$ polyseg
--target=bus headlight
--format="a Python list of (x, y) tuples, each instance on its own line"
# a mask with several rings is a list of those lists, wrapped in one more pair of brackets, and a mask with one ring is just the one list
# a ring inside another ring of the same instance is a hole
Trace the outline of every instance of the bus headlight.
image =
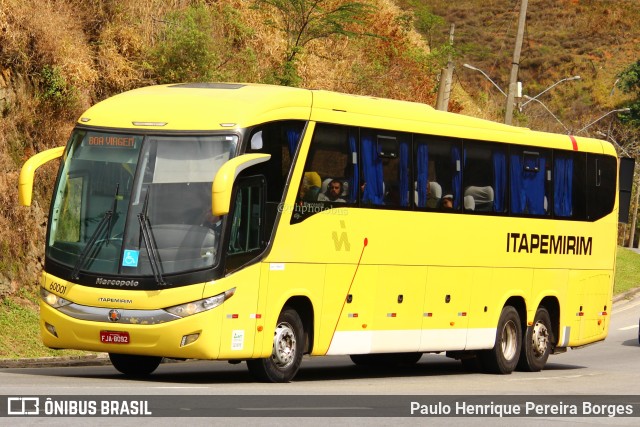
[(234, 288), (223, 293), (207, 298), (171, 307), (165, 308), (164, 310), (174, 315), (181, 317), (185, 317), (200, 313), (217, 307), (232, 296), (235, 292), (235, 288)]
[(54, 308), (59, 308), (71, 304), (72, 302), (65, 299), (57, 295), (52, 293), (41, 287), (40, 290), (40, 295), (43, 301), (44, 301), (49, 305)]

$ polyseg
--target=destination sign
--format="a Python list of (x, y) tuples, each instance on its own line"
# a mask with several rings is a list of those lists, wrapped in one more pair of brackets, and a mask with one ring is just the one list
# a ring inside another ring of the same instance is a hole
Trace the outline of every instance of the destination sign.
[(107, 134), (102, 134), (88, 133), (83, 141), (82, 145), (86, 147), (100, 147), (109, 148), (132, 149), (136, 149), (136, 137), (127, 135)]

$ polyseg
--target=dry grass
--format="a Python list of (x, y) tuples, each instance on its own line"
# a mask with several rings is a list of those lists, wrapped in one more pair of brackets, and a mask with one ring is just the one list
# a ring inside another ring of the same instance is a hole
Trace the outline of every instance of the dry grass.
[[(244, 0), (195, 1), (189, 0), (143, 0), (135, 2), (66, 0), (0, 0), (0, 99), (0, 169), (4, 173), (0, 179), (0, 230), (0, 296), (13, 294), (23, 285), (35, 290), (41, 263), (46, 216), (56, 165), (48, 165), (38, 172), (34, 203), (29, 209), (17, 205), (17, 175), (23, 162), (37, 152), (64, 144), (77, 117), (90, 105), (115, 93), (156, 82), (149, 55), (166, 28), (166, 17), (170, 12), (184, 11), (198, 3), (206, 6), (214, 18), (211, 34), (220, 72), (215, 74), (226, 80), (263, 82), (282, 62), (286, 47), (283, 35), (265, 21), (276, 19), (268, 11), (251, 8), (253, 2)], [(384, 96), (432, 103), (435, 84), (418, 53), (423, 47), (419, 37), (401, 26), (397, 18), (400, 13), (391, 0), (372, 0), (380, 13), (369, 18), (365, 27), (351, 29), (357, 32), (375, 32), (379, 37), (329, 39), (313, 42), (300, 57), (298, 72), (302, 78), (302, 86), (377, 96)], [(45, 73), (54, 71), (55, 80), (47, 79)], [(47, 99), (47, 92), (56, 95)]]
[[(617, 74), (638, 58), (637, 48), (640, 43), (640, 4), (635, 0), (608, 1), (588, 0), (537, 0), (529, 2), (519, 78), (523, 83), (523, 93), (533, 96), (564, 77), (580, 75), (583, 79), (559, 86), (541, 99), (570, 129), (577, 130), (594, 118), (618, 106), (627, 98), (617, 90), (611, 94)], [(455, 43), (461, 54), (457, 64), (469, 63), (485, 71), (504, 90), (507, 86), (515, 39), (520, 2), (511, 0), (471, 0), (454, 2), (447, 0), (421, 0), (432, 7), (433, 12), (445, 18), (447, 22), (456, 24)], [(468, 93), (478, 101), (486, 100), (484, 107), (495, 120), (502, 120), (504, 97), (479, 73), (458, 67), (457, 72), (459, 80)], [(519, 124), (542, 130), (566, 132), (541, 106), (530, 103), (531, 109), (518, 118)], [(448, 24), (439, 35), (441, 43), (448, 35)]]

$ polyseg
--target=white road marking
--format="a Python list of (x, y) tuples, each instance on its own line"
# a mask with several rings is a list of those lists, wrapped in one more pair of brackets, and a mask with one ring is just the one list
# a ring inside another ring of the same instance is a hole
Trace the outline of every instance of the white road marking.
[(629, 303), (625, 304), (620, 307), (615, 307), (613, 310), (612, 314), (616, 314), (625, 311), (629, 309), (635, 308), (640, 306), (640, 299), (636, 298), (636, 299)]
[(594, 373), (592, 374), (585, 374), (567, 375), (563, 375), (548, 377), (527, 378), (527, 377), (509, 379), (509, 381), (545, 381), (561, 379), (570, 379), (586, 377), (601, 375), (600, 373)]

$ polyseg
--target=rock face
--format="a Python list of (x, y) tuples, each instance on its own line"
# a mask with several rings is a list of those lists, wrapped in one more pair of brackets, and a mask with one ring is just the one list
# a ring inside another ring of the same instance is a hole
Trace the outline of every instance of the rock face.
[(0, 298), (19, 293), (21, 287), (34, 288), (38, 282), (43, 265), (44, 238), (46, 227), (47, 213), (36, 201), (29, 207), (19, 206), (17, 192), (19, 171), (12, 171), (0, 174)]
[(19, 206), (17, 191), (18, 187), (19, 167), (16, 163), (21, 161), (22, 153), (15, 152), (17, 145), (8, 143), (15, 138), (15, 129), (8, 125), (11, 120), (11, 112), (15, 107), (26, 99), (34, 96), (35, 88), (28, 78), (8, 68), (0, 68), (0, 298), (18, 294), (21, 287), (35, 288), (43, 265), (43, 244), (46, 222), (46, 211), (36, 202), (30, 207)]
[(33, 86), (30, 81), (20, 74), (14, 73), (10, 68), (0, 68), (0, 116), (4, 116), (6, 111), (14, 104), (17, 102), (19, 93), (33, 93)]

